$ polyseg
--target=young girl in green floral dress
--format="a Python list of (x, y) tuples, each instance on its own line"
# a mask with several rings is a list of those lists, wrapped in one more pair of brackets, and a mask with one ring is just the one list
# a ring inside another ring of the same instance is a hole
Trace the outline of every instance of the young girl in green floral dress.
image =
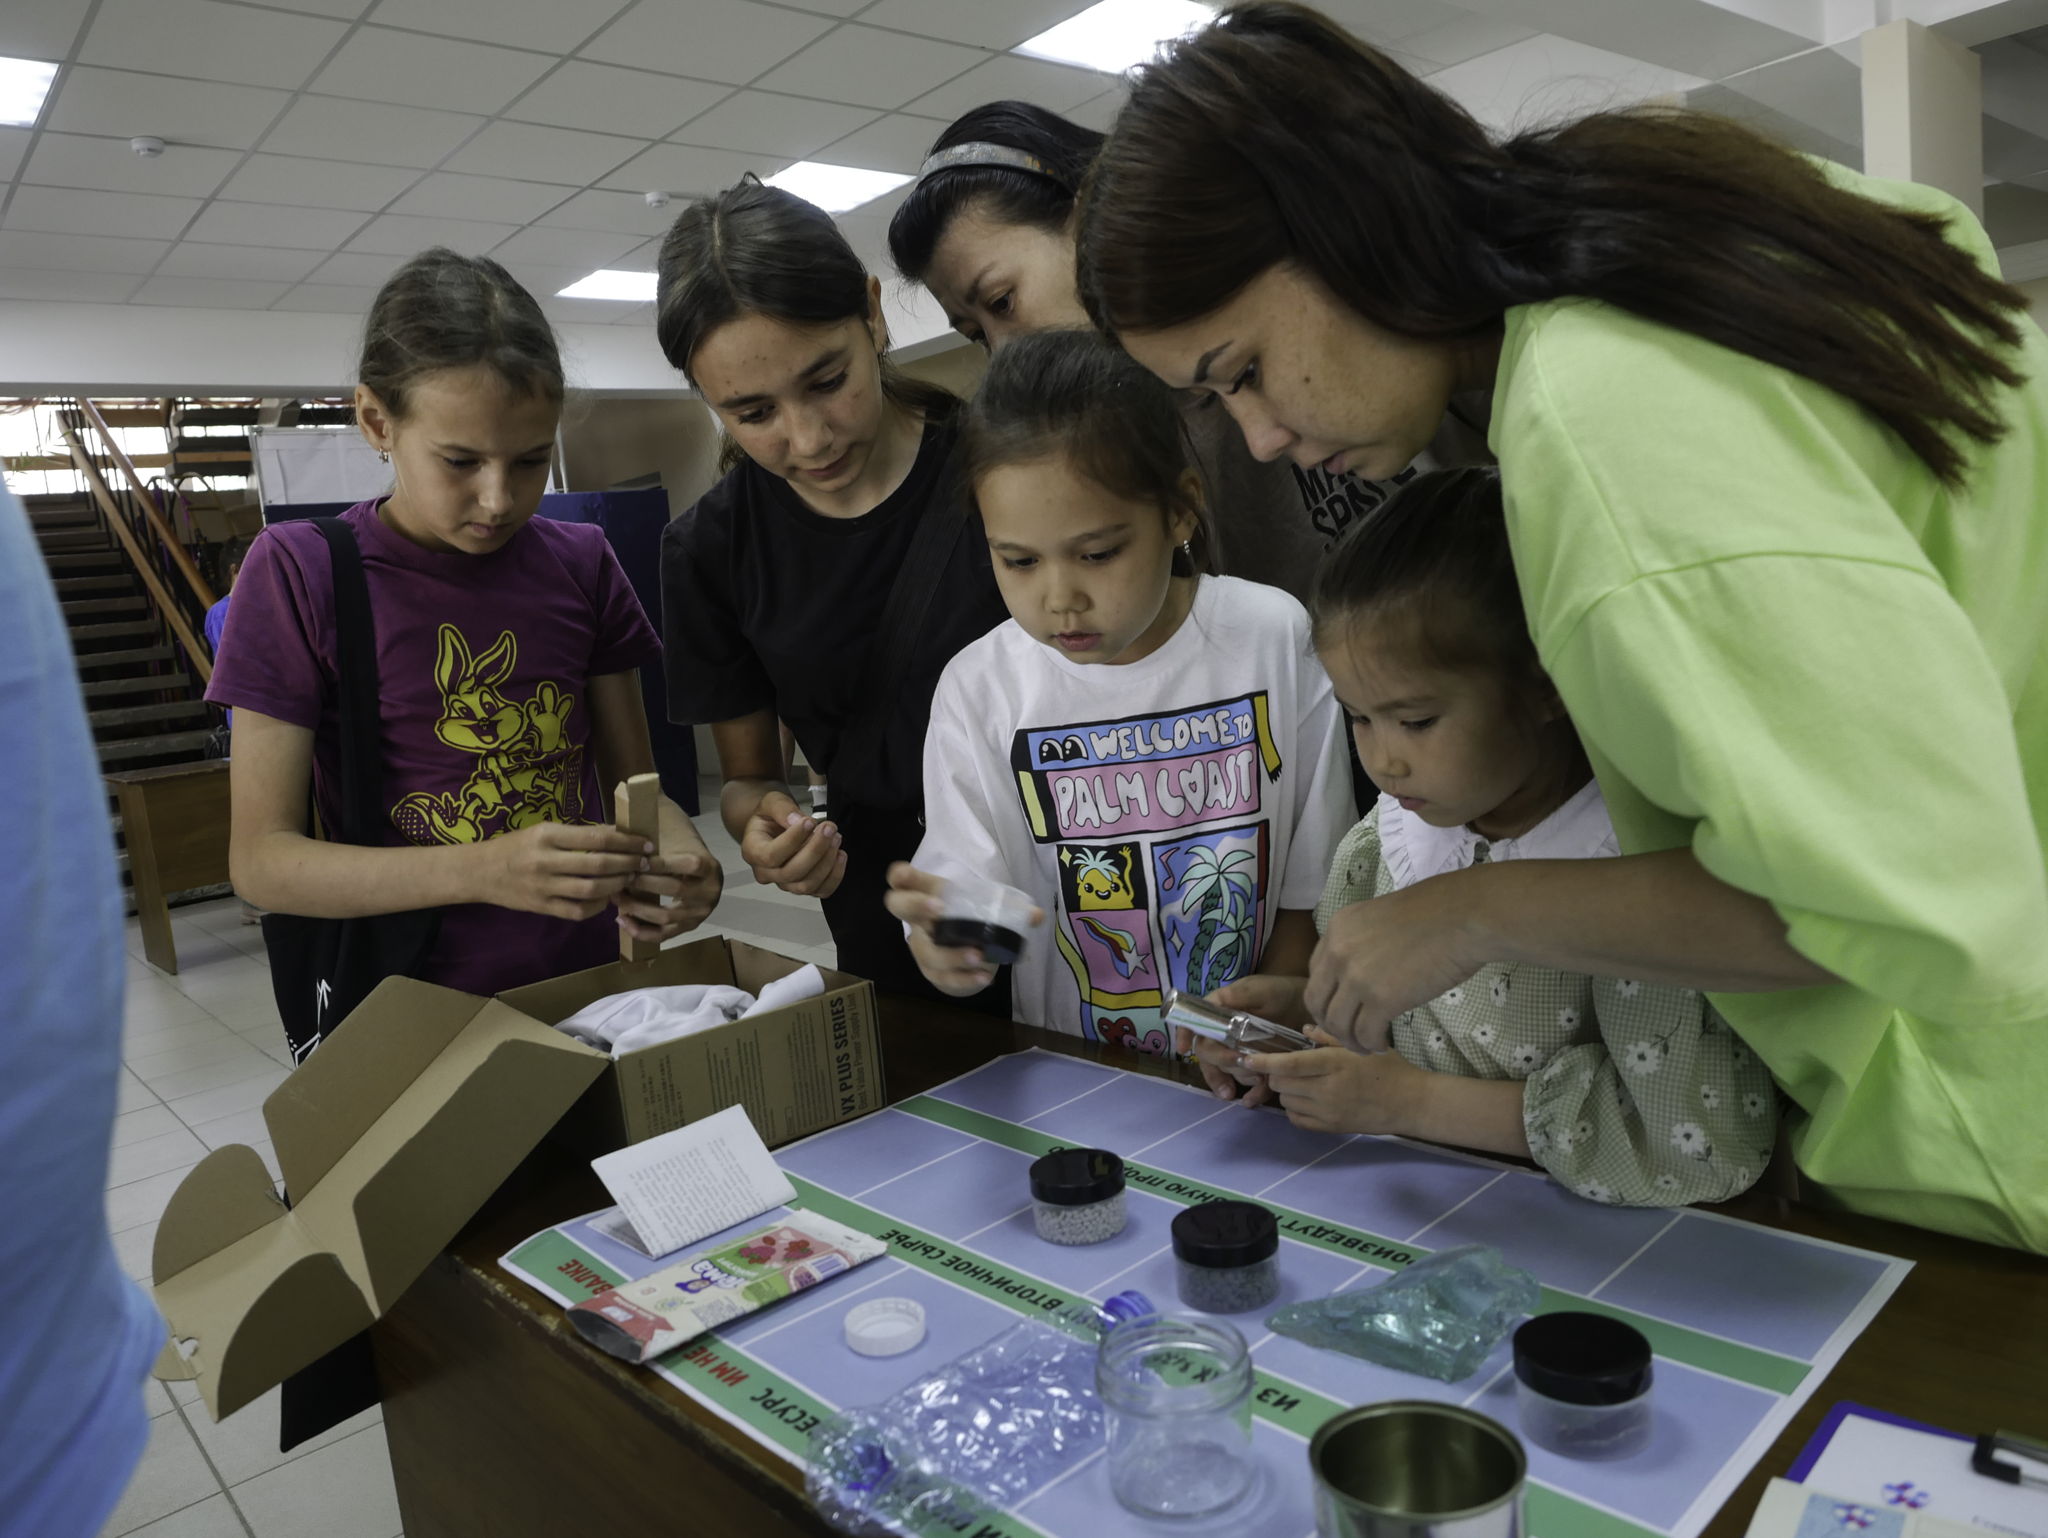
[[(1422, 476), (1345, 537), (1322, 572), (1314, 602), (1315, 642), (1380, 800), (1339, 846), (1316, 917), (1319, 932), (1339, 909), (1487, 861), (1604, 858), (1620, 849), (1577, 733), (1538, 661), (1518, 596), (1497, 472), (1468, 470)], [(1594, 1201), (1652, 1206), (1723, 1200), (1750, 1186), (1771, 1155), (1777, 1122), (1771, 1077), (1703, 996), (1692, 990), (1503, 961), (1489, 965), (1394, 1022), (1391, 1052), (1363, 1054), (1335, 1045), (1242, 1057), (1211, 1042), (1196, 1043), (1206, 1077), (1220, 1096), (1279, 1101), (1295, 1124), (1314, 1130), (1400, 1134), (1534, 1159), (1566, 1187)], [(1305, 978), (1257, 975), (1219, 991), (1218, 1000), (1291, 1025), (1309, 1026)]]

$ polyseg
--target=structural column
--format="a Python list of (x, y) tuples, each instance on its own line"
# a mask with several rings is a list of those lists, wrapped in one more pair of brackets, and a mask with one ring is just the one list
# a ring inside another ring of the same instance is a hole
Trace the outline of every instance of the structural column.
[(1861, 41), (1864, 169), (1870, 175), (1931, 185), (1959, 199), (1981, 218), (1983, 213), (1983, 146), (1980, 59), (1970, 50), (1917, 22), (1899, 19), (1863, 33)]

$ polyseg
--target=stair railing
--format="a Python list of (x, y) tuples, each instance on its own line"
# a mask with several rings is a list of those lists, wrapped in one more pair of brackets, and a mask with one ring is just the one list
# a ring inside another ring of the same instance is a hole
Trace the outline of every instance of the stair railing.
[[(118, 504), (92, 455), (88, 453), (74, 429), (60, 419), (57, 428), (83, 481), (163, 619), (202, 684), (211, 681), (211, 652), (192, 628), (191, 622), (142, 546), (131, 520)], [(195, 596), (210, 606), (213, 601), (210, 589), (191, 566), (190, 559), (174, 541), (166, 541), (183, 557), (188, 581)], [(161, 542), (167, 533), (153, 502), (144, 501), (144, 517), (154, 515), (153, 526)], [(89, 421), (97, 421), (103, 438), (112, 447), (112, 440), (103, 421), (89, 403), (81, 402)], [(135, 474), (132, 465), (126, 465), (129, 477)]]
[(78, 407), (82, 418), (98, 434), (102, 454), (112, 462), (126, 483), (127, 500), (148, 526), (171, 569), (163, 575), (181, 578), (186, 589), (197, 603), (200, 616), (215, 603), (218, 597), (198, 569), (188, 550), (167, 522), (164, 508), (139, 475), (135, 466), (114, 437), (98, 407), (89, 399), (79, 398)]

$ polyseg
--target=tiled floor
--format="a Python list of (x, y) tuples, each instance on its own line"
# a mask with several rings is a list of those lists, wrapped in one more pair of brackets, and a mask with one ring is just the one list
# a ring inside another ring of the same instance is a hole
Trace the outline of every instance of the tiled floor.
[[(259, 932), (241, 921), (239, 903), (226, 899), (173, 911), (180, 973), (166, 976), (143, 961), (139, 928), (129, 921), (124, 1063), (106, 1203), (117, 1250), (130, 1275), (147, 1282), (158, 1219), (186, 1171), (214, 1147), (247, 1142), (277, 1171), (259, 1107), (290, 1069)], [(146, 1390), (153, 1418), (148, 1452), (101, 1538), (387, 1538), (401, 1529), (379, 1411), (373, 1410), (286, 1455), (276, 1451), (276, 1391), (216, 1426), (189, 1385), (150, 1384)], [(805, 961), (832, 965), (835, 951), (816, 903), (756, 885), (712, 812), (697, 821), (726, 868), (726, 895), (711, 924), (696, 934), (727, 933)], [(716, 808), (716, 787), (707, 787), (705, 806)]]

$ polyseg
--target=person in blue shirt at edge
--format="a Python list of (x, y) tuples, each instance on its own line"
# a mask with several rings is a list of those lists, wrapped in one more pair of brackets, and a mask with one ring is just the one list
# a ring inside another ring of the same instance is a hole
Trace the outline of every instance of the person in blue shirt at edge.
[(8, 1198), (0, 1220), (0, 1273), (13, 1281), (0, 1294), (0, 1538), (94, 1538), (112, 1513), (145, 1448), (150, 1422), (143, 1389), (166, 1330), (143, 1290), (121, 1273), (108, 1229), (103, 1198), (119, 1078), (125, 984), (122, 902), (105, 801), (66, 628), (21, 503), (0, 487), (0, 718), (22, 728), (0, 734), (0, 775), (17, 807), (9, 859), (0, 864), (0, 1169), (6, 1170)]

